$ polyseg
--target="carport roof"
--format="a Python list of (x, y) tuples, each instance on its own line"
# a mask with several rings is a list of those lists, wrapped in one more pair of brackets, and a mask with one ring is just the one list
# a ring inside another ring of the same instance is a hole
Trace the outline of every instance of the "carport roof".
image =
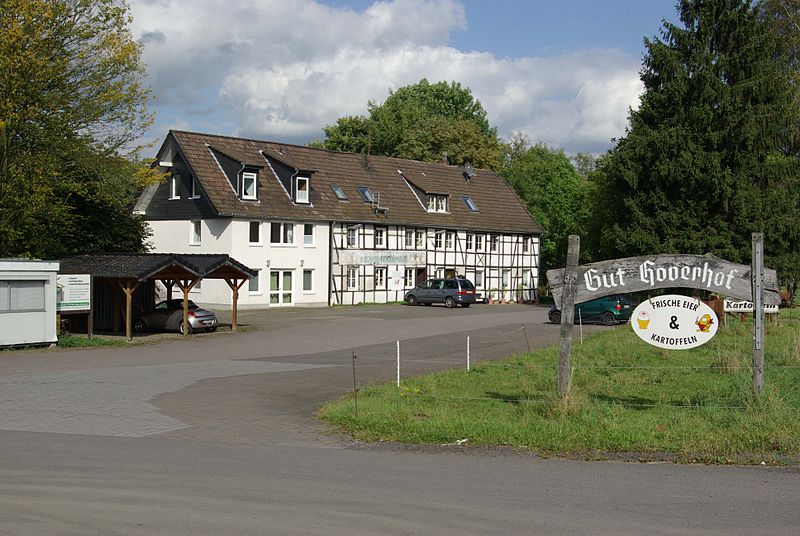
[(89, 274), (97, 278), (118, 279), (144, 281), (148, 279), (213, 278), (215, 279), (236, 278), (250, 278), (256, 276), (256, 272), (226, 254), (176, 254), (122, 253), (118, 254), (91, 254), (70, 256), (60, 259), (60, 274)]

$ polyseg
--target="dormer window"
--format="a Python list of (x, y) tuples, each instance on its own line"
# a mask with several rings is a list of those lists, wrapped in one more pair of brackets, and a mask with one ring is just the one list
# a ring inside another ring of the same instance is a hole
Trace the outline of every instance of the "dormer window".
[(370, 203), (374, 202), (374, 197), (372, 193), (368, 187), (362, 186), (357, 186), (357, 190), (365, 202)]
[(427, 197), (427, 212), (433, 212), (446, 213), (448, 208), (447, 197), (446, 195), (439, 195), (429, 194)]
[(180, 175), (175, 174), (170, 177), (170, 192), (169, 199), (171, 200), (180, 199), (179, 187), (180, 179)]
[(244, 172), (241, 174), (242, 178), (242, 187), (241, 191), (242, 193), (241, 197), (245, 200), (257, 200), (257, 174), (252, 172)]
[(198, 182), (196, 177), (192, 176), (191, 193), (191, 199), (198, 199), (200, 198), (199, 187)]
[(297, 177), (295, 180), (295, 203), (309, 204), (309, 199), (310, 181), (308, 177)]

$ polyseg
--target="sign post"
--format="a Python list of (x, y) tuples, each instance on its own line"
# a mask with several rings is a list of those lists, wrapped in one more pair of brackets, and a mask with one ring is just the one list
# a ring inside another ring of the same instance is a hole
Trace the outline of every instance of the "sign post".
[(752, 233), (752, 289), (754, 312), (754, 330), (752, 375), (753, 389), (756, 394), (761, 394), (763, 390), (764, 344), (764, 246), (762, 233)]
[(567, 261), (560, 307), (561, 314), (559, 356), (557, 376), (557, 391), (559, 396), (566, 397), (569, 393), (571, 381), (571, 352), (573, 335), (574, 317), (575, 292), (580, 246), (580, 237), (576, 235), (570, 235), (568, 244)]

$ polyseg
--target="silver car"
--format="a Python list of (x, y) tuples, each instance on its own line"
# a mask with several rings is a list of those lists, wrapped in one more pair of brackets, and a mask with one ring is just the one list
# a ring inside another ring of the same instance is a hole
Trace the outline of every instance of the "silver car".
[[(164, 300), (155, 305), (152, 311), (142, 314), (134, 321), (133, 328), (138, 333), (154, 330), (162, 330), (177, 331), (183, 334), (183, 299)], [(219, 322), (214, 312), (200, 307), (189, 299), (188, 306), (189, 332), (200, 330), (216, 331)]]

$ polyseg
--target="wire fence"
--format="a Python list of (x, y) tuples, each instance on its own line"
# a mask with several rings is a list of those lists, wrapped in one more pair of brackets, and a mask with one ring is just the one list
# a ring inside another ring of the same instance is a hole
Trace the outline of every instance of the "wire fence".
[[(509, 356), (526, 354), (543, 347), (541, 340), (537, 340), (532, 348), (527, 327), (523, 324), (518, 327), (505, 326), (500, 329), (483, 329), (470, 335), (450, 334), (432, 340), (440, 344), (431, 344), (432, 338), (402, 340), (373, 347), (357, 356), (358, 360), (371, 363), (369, 381), (386, 378), (390, 373), (399, 389), (410, 375), (447, 369), (460, 369), (468, 371), (477, 362), (482, 363)], [(696, 400), (677, 401), (666, 396), (661, 400), (612, 400), (607, 403), (633, 408), (676, 408), (690, 410), (747, 410), (753, 405), (731, 403), (733, 398), (741, 400), (744, 392), (750, 386), (744, 382), (736, 389), (735, 382), (743, 378), (742, 371), (753, 371), (749, 364), (735, 363), (720, 365), (706, 363), (694, 365), (680, 364), (600, 364), (582, 363), (580, 356), (573, 358), (572, 372), (607, 370), (611, 372), (640, 371), (655, 373), (703, 373), (714, 372), (717, 379), (710, 383), (708, 396), (717, 391), (729, 391), (728, 395), (718, 398), (700, 397)], [(507, 397), (491, 396), (473, 396), (424, 393), (402, 390), (402, 396), (450, 402), (479, 402), (529, 405), (550, 405), (560, 401), (553, 385), (553, 394), (542, 397), (536, 396)], [(765, 364), (764, 373), (800, 370), (800, 355), (797, 364)], [(522, 367), (534, 365), (552, 370), (554, 380), (558, 364), (554, 361), (517, 361), (515, 365)], [(386, 363), (386, 368), (373, 366), (379, 363)], [(354, 382), (354, 391), (359, 389)]]

